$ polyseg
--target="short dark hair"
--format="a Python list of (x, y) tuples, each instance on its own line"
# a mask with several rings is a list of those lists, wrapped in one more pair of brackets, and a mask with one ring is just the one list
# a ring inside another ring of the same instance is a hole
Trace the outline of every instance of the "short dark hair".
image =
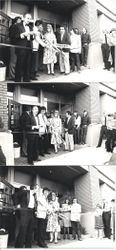
[(21, 16), (19, 16), (15, 17), (12, 21), (12, 24), (18, 23), (17, 22), (18, 19), (22, 20)]
[(71, 116), (72, 115), (71, 111), (66, 111), (67, 114)]
[(35, 26), (43, 25), (43, 21), (41, 20), (36, 20), (35, 22)]
[(44, 192), (45, 191), (51, 191), (46, 187), (43, 188), (43, 194)]
[(41, 106), (40, 108), (40, 112), (41, 110), (45, 110), (46, 112), (46, 107), (45, 106)]
[(22, 186), (24, 185), (20, 186), (19, 190), (22, 190), (27, 189), (26, 186)]

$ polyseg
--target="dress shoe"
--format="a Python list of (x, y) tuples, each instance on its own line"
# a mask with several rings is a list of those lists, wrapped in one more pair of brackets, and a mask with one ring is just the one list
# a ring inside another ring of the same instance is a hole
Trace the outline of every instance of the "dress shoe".
[(49, 154), (50, 156), (51, 153), (47, 151), (46, 153), (45, 151), (45, 154)]
[(38, 246), (42, 248), (48, 248), (48, 246), (47, 245), (43, 243), (43, 244), (38, 243)]
[(30, 79), (23, 79), (23, 82), (28, 82), (26, 83), (30, 82)]
[(46, 155), (42, 153), (40, 155), (43, 157)]
[(30, 165), (33, 165), (35, 163), (32, 161), (28, 161), (29, 166)]
[(36, 77), (32, 77), (31, 80), (38, 80), (38, 78)]

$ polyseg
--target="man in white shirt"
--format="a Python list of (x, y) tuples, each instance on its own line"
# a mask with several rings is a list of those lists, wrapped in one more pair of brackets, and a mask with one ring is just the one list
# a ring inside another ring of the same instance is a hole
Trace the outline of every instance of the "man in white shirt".
[(75, 29), (72, 29), (71, 32), (71, 37), (70, 35), (71, 43), (70, 49), (71, 63), (71, 67), (72, 71), (75, 71), (75, 64), (77, 68), (77, 70), (80, 74), (80, 62), (81, 46), (81, 37), (80, 35), (76, 33)]
[(37, 219), (38, 235), (38, 245), (43, 248), (47, 248), (46, 242), (45, 242), (46, 226), (46, 219), (48, 207), (48, 198), (47, 200), (49, 193), (49, 189), (45, 187), (40, 195), (38, 196), (37, 201), (37, 208), (36, 215)]
[(32, 51), (33, 49), (32, 54), (31, 69), (31, 80), (38, 80), (38, 78), (36, 78), (36, 75), (38, 71), (38, 67), (39, 51), (39, 45), (42, 45), (40, 46), (45, 47), (46, 45), (42, 39), (43, 35), (43, 24), (41, 20), (36, 20), (35, 25), (33, 29), (34, 38), (32, 42)]
[(71, 206), (71, 220), (72, 230), (72, 234), (74, 241), (76, 238), (76, 234), (77, 234), (79, 242), (80, 240), (81, 242), (81, 234), (80, 225), (81, 209), (81, 205), (77, 203), (77, 199), (75, 197), (73, 200), (73, 204)]

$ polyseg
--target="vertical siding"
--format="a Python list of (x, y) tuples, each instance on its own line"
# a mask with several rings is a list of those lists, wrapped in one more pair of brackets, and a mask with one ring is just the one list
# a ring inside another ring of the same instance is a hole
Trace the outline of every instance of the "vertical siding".
[(94, 0), (87, 0), (87, 2), (86, 3), (75, 10), (73, 11), (72, 16), (72, 23), (74, 27), (78, 27), (81, 32), (84, 26), (88, 31), (90, 33), (92, 42), (96, 42), (99, 41), (99, 30), (97, 16), (96, 1)]
[(91, 188), (90, 177), (90, 173), (89, 173), (82, 175), (82, 176), (75, 180), (74, 184), (74, 188), (75, 196), (77, 199), (79, 203), (80, 205), (81, 203), (82, 208), (82, 212), (87, 212), (91, 210), (92, 206), (92, 201)]
[(100, 191), (99, 178), (97, 169), (94, 168), (96, 167), (90, 166), (89, 167), (90, 178), (91, 188), (91, 194), (92, 204), (92, 208), (95, 208), (96, 204), (99, 204), (97, 203), (101, 202), (101, 196)]
[(87, 87), (78, 92), (75, 97), (75, 108), (81, 115), (84, 109), (88, 111), (92, 123), (95, 122), (99, 122), (100, 113), (99, 94), (99, 83), (89, 83), (91, 84)]
[(91, 83), (90, 86), (90, 106), (91, 110), (90, 111), (91, 121), (94, 123), (99, 122), (100, 112), (100, 102), (99, 87), (99, 83)]
[(4, 123), (5, 129), (7, 129), (8, 125), (7, 109), (7, 86), (6, 82), (0, 82), (0, 118), (1, 116)]
[(82, 212), (86, 212), (91, 211), (95, 208), (96, 204), (100, 202), (101, 200), (100, 189), (99, 184), (98, 171), (92, 166), (89, 167), (89, 171), (88, 173), (83, 175), (75, 180), (74, 185), (74, 189), (75, 195), (82, 207)]

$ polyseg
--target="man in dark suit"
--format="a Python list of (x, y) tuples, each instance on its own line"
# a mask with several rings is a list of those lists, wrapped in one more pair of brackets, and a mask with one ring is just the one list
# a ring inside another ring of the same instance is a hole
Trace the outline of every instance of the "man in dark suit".
[(62, 50), (62, 51), (59, 55), (59, 61), (60, 71), (61, 73), (65, 73), (65, 75), (69, 74), (70, 72), (69, 56), (70, 46), (71, 43), (70, 36), (65, 30), (65, 29), (62, 25), (60, 28), (60, 31), (58, 35), (57, 36), (57, 43), (61, 44), (63, 45)]
[(32, 110), (29, 114), (29, 116), (26, 116), (25, 119), (25, 129), (27, 133), (27, 142), (28, 140), (27, 147), (27, 153), (28, 163), (32, 165), (33, 165), (34, 160), (35, 161), (40, 161), (39, 156), (38, 158), (39, 154), (39, 128), (38, 115), (37, 117), (38, 113), (38, 108), (37, 106), (33, 106)]
[(86, 144), (86, 139), (88, 126), (90, 123), (90, 119), (87, 111), (85, 110), (84, 109), (81, 121), (81, 144), (84, 144), (82, 145)]
[(22, 114), (19, 119), (20, 127), (20, 129), (22, 133), (21, 136), (22, 134), (21, 139), (21, 150), (22, 156), (26, 157), (27, 155), (27, 136), (26, 127), (26, 123), (28, 123), (27, 121), (31, 120), (30, 119), (30, 113), (31, 109), (30, 111), (30, 106), (25, 106), (24, 110)]
[[(30, 81), (31, 59), (31, 53), (32, 55), (31, 46), (31, 40), (30, 29), (29, 24), (31, 20), (31, 16), (30, 14), (26, 14), (24, 17), (24, 20), (20, 23), (16, 24), (14, 28), (14, 44), (18, 46), (20, 46), (20, 48), (16, 48), (15, 52), (17, 56), (17, 59), (15, 71), (15, 81), (17, 82), (21, 82), (23, 76), (23, 80), (24, 82), (28, 82)], [(22, 49), (21, 47), (22, 45)]]
[(83, 28), (81, 39), (82, 41), (82, 62), (83, 66), (85, 66), (86, 68), (87, 64), (88, 55), (89, 47), (89, 43), (91, 42), (91, 38), (89, 34), (85, 28)]
[(15, 243), (15, 248), (23, 248), (25, 245), (25, 248), (31, 248), (32, 246), (32, 239), (33, 231), (34, 225), (33, 227), (34, 221), (34, 211), (35, 201), (34, 194), (34, 190), (26, 190), (28, 189), (24, 186), (21, 186), (19, 189), (12, 197), (14, 205), (16, 208), (16, 214), (15, 212), (16, 218), (16, 224)]
[(66, 142), (65, 146), (65, 150), (73, 151), (74, 149), (74, 124), (75, 126), (74, 121), (74, 117), (72, 116), (70, 111), (67, 111), (66, 114), (66, 119), (64, 123), (65, 135), (65, 144)]

